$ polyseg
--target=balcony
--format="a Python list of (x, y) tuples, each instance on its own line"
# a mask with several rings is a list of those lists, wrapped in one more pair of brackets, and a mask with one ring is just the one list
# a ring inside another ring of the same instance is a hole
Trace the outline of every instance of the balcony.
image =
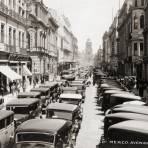
[(0, 2), (0, 12), (1, 12), (10, 17), (16, 21), (18, 21), (23, 24), (26, 24), (26, 19), (20, 16), (20, 14), (10, 9), (8, 9), (8, 8), (4, 3)]

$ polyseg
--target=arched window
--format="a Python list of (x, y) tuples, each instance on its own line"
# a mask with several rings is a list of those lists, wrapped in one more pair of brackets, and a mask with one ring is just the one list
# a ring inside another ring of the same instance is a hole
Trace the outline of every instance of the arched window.
[(141, 15), (140, 18), (140, 28), (144, 28), (144, 15)]
[(135, 7), (139, 6), (138, 5), (138, 1), (136, 0), (135, 1)]
[(144, 0), (141, 0), (141, 6), (144, 6)]
[(135, 13), (134, 20), (134, 29), (138, 29), (138, 19), (136, 14)]

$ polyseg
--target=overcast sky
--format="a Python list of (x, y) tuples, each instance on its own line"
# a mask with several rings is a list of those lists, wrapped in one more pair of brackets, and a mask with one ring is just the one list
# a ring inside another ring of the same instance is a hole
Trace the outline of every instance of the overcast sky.
[[(72, 28), (72, 30), (74, 34), (78, 39), (78, 45), (80, 50), (83, 50), (85, 47), (85, 43), (88, 37), (89, 38), (90, 38), (93, 44), (93, 50), (95, 53), (100, 46), (101, 45), (102, 47), (102, 37), (104, 32), (108, 29), (112, 22), (112, 18), (113, 14), (115, 16), (119, 7), (119, 0), (44, 0), (44, 3), (50, 8), (56, 9), (58, 12), (62, 13), (69, 18)], [(120, 0), (121, 6), (124, 1), (125, 0)]]

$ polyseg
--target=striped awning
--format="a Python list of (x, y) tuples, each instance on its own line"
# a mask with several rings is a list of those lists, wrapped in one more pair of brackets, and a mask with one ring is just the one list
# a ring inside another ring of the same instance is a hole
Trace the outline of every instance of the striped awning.
[(0, 66), (0, 72), (7, 77), (12, 81), (15, 80), (19, 80), (23, 78), (19, 75), (19, 74), (14, 71), (8, 66), (4, 65), (6, 66)]
[(32, 76), (32, 74), (29, 69), (28, 69), (26, 65), (23, 65), (23, 75), (26, 76)]

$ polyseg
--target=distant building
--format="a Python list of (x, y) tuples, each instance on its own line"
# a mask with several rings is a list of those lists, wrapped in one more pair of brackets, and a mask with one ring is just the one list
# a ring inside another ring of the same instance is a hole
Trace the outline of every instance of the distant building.
[(85, 54), (84, 61), (87, 67), (88, 66), (93, 65), (93, 56), (92, 43), (90, 39), (87, 39), (85, 46)]

